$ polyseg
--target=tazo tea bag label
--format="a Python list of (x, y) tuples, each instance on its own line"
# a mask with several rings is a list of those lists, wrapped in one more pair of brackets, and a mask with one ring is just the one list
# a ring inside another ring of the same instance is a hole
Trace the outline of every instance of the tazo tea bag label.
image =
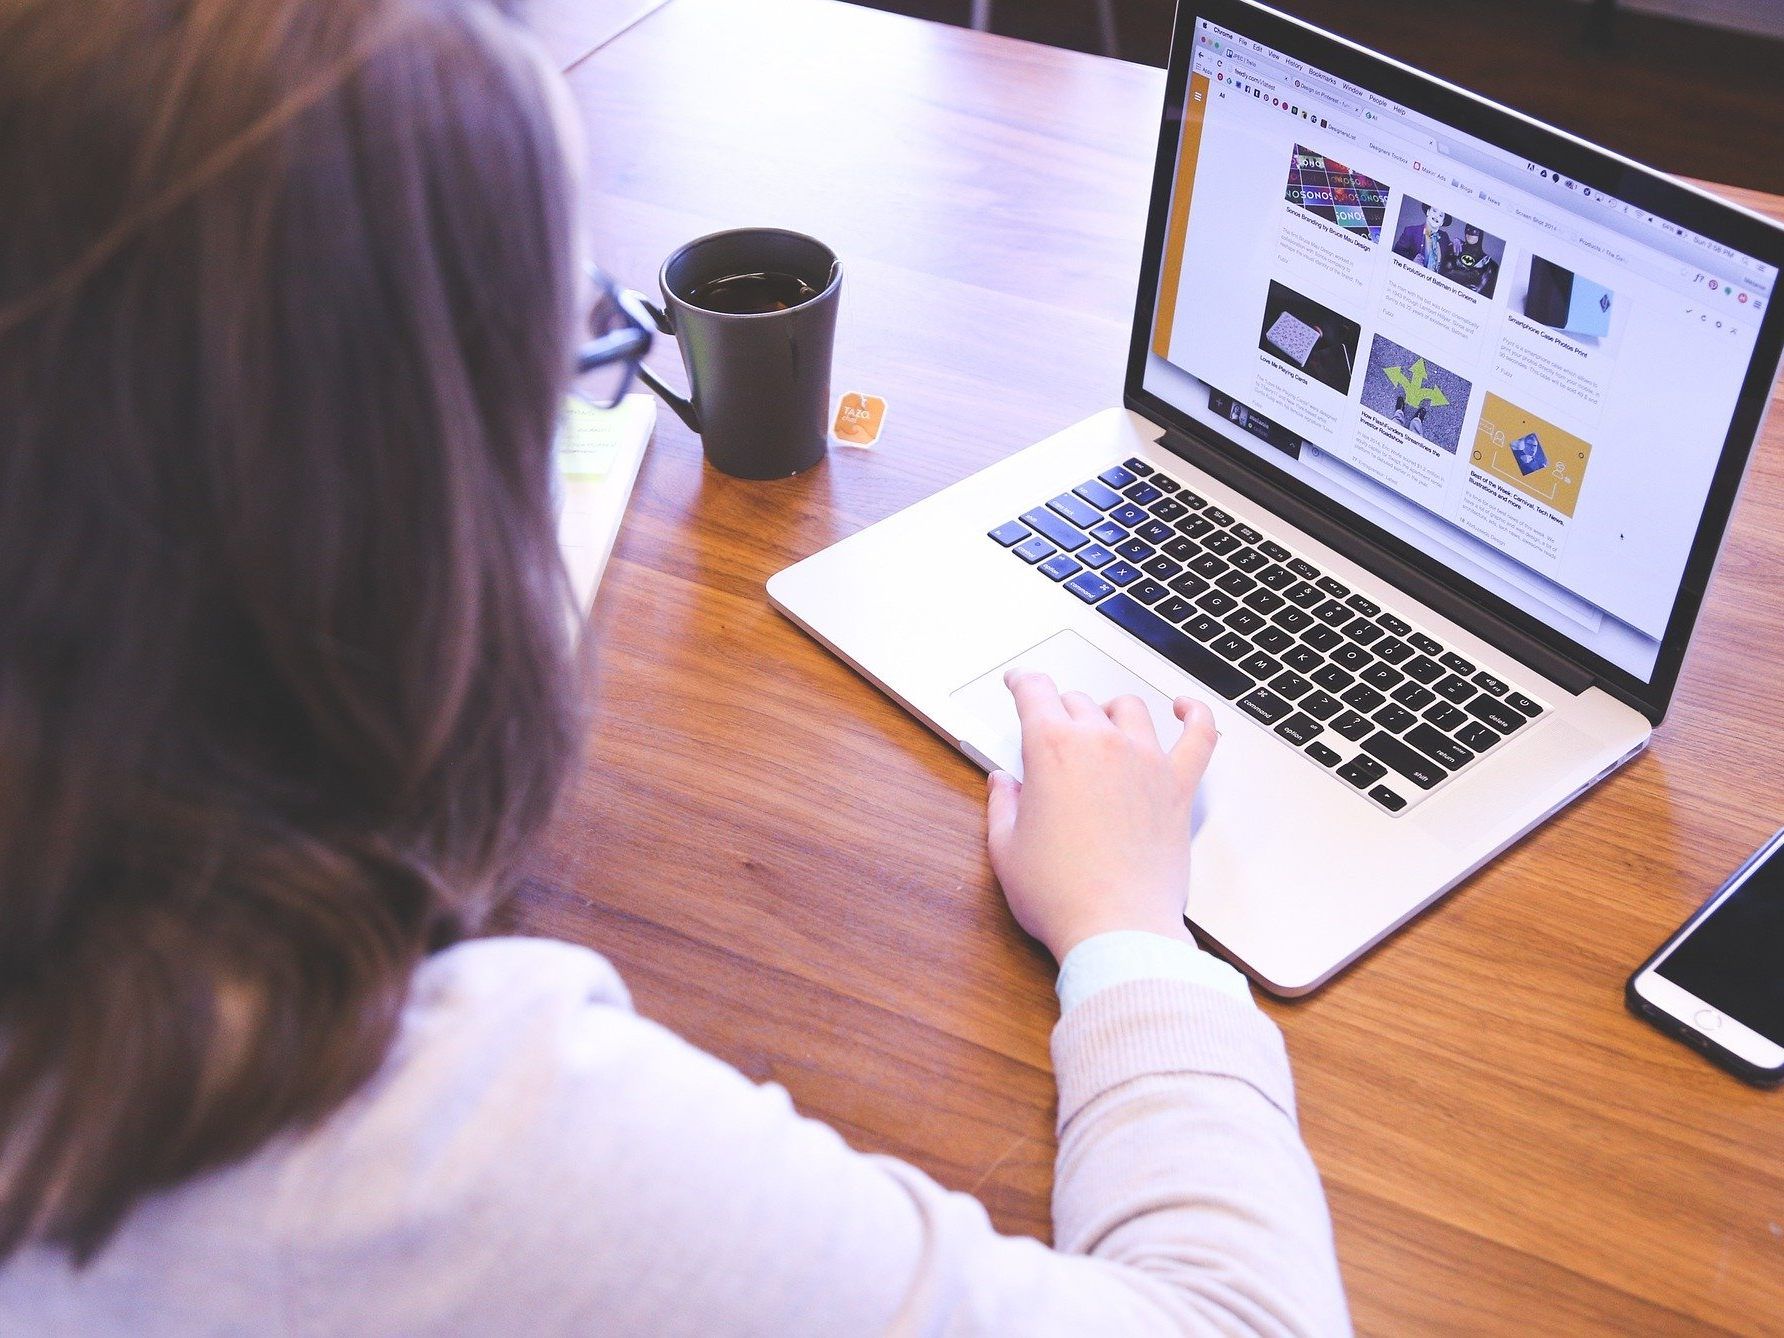
[(882, 431), (887, 409), (885, 400), (880, 397), (851, 392), (841, 396), (831, 433), (839, 445), (866, 449), (876, 444)]

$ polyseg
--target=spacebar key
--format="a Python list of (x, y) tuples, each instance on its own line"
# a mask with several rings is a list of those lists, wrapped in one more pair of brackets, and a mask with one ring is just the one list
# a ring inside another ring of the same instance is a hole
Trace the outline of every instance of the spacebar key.
[(1255, 680), (1129, 597), (1117, 594), (1097, 606), (1099, 611), (1125, 630), (1224, 698), (1235, 699), (1252, 688)]

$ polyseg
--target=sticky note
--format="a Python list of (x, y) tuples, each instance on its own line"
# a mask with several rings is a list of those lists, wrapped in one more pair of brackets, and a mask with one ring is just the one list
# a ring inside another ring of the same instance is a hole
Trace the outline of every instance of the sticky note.
[(833, 426), (833, 436), (840, 445), (864, 448), (872, 447), (881, 436), (887, 409), (886, 401), (880, 397), (851, 392), (843, 395), (839, 403)]

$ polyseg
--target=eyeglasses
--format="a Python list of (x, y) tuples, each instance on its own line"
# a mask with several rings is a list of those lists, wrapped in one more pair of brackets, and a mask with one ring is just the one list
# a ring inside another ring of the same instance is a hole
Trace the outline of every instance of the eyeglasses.
[(638, 293), (620, 287), (599, 269), (590, 265), (588, 272), (596, 297), (588, 319), (592, 338), (581, 346), (576, 357), (577, 391), (597, 407), (612, 408), (620, 402), (636, 377), (641, 360), (652, 346), (654, 319), (644, 298)]

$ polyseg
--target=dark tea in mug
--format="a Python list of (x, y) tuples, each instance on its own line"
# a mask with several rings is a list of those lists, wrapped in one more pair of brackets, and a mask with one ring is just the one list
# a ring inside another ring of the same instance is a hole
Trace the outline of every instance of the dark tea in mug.
[(719, 314), (761, 314), (792, 309), (818, 296), (819, 290), (797, 275), (773, 271), (758, 271), (723, 276), (696, 283), (685, 295), (685, 300), (694, 306)]

